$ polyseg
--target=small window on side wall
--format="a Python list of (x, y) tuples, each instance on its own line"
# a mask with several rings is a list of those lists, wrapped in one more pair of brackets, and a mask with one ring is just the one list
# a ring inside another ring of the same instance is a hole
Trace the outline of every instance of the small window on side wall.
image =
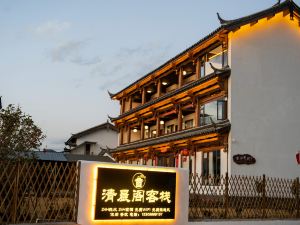
[(91, 148), (90, 144), (86, 144), (85, 148), (86, 146), (85, 151), (86, 156), (87, 155), (90, 155), (90, 146)]
[(225, 114), (226, 110), (226, 101), (222, 100), (218, 100), (220, 101), (217, 101), (217, 120), (222, 120), (226, 119), (226, 114), (225, 116), (226, 112)]

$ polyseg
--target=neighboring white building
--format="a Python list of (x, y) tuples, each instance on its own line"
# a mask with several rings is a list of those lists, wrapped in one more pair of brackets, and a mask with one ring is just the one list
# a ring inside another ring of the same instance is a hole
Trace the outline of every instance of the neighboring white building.
[(300, 175), (300, 167), (295, 159), (300, 146), (300, 7), (290, 0), (286, 0), (257, 13), (234, 20), (224, 20), (219, 16), (221, 26), (186, 50), (115, 94), (111, 94), (112, 99), (120, 101), (121, 111), (119, 116), (111, 119), (120, 130), (119, 146), (113, 151), (113, 156), (120, 162), (127, 163), (182, 167), (189, 168), (191, 172), (207, 175), (233, 174), (262, 175), (293, 178)]
[(109, 150), (116, 147), (118, 142), (118, 130), (115, 126), (108, 122), (104, 123), (88, 129), (72, 135), (65, 143), (70, 148), (65, 148), (65, 152), (69, 152), (70, 154), (89, 155), (102, 155), (109, 152)]

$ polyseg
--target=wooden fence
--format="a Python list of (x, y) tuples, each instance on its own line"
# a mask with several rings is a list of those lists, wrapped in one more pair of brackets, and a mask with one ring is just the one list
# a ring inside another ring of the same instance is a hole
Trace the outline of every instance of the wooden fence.
[(20, 163), (6, 162), (0, 162), (0, 224), (19, 223), (34, 223), (42, 221), (48, 222), (67, 221), (76, 221), (77, 200), (79, 173), (79, 168), (75, 162), (24, 162)]
[(213, 177), (203, 176), (196, 174), (191, 174), (189, 181), (189, 220), (216, 219), (291, 219), (300, 218), (300, 201), (299, 197), (300, 189), (299, 178), (291, 179), (286, 179), (266, 177), (265, 175), (256, 177), (252, 176), (229, 176)]
[[(34, 223), (43, 221), (48, 222), (76, 222), (78, 198), (79, 176), (79, 164), (72, 162), (24, 162), (20, 163), (4, 162), (0, 162), (0, 225), (15, 223)], [(189, 181), (189, 220), (216, 219), (290, 219), (300, 218), (300, 187), (299, 178), (291, 179), (286, 179), (272, 178), (264, 176), (255, 177), (247, 176), (233, 176), (213, 177), (201, 176), (197, 174), (191, 174)]]

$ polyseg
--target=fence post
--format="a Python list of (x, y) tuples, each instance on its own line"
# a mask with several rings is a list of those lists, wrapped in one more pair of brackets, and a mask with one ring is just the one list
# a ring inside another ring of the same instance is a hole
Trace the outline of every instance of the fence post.
[(18, 198), (18, 193), (19, 177), (19, 170), (20, 162), (17, 162), (16, 168), (17, 172), (15, 178), (13, 193), (13, 212), (12, 217), (13, 223), (17, 223), (17, 214)]
[(262, 218), (265, 218), (266, 216), (266, 178), (265, 174), (263, 174), (262, 189)]
[(300, 208), (299, 210), (300, 206), (299, 192), (300, 186), (299, 181), (299, 177), (297, 177), (295, 181), (296, 181), (296, 186), (295, 184), (296, 188), (296, 196), (295, 194), (296, 201), (296, 211), (297, 209), (296, 213), (296, 217), (299, 218), (300, 218)]
[(226, 172), (225, 177), (225, 217), (226, 219), (228, 215), (229, 199), (229, 181), (228, 172)]
[(73, 215), (73, 222), (77, 222), (78, 214), (79, 195), (80, 181), (80, 177), (81, 163), (82, 162), (78, 161), (76, 163), (76, 182), (75, 197), (74, 201), (75, 201)]

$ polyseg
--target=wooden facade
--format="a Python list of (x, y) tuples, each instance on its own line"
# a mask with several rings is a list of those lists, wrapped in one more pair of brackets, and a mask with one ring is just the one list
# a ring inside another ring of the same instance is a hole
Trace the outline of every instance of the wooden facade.
[[(215, 35), (206, 42), (201, 44), (172, 62), (165, 67), (117, 94), (110, 97), (120, 102), (120, 115), (116, 118), (110, 118), (119, 129), (119, 145), (114, 151), (113, 155), (116, 160), (125, 163), (182, 167), (184, 157), (195, 157), (195, 151), (213, 151), (220, 150), (227, 151), (227, 141), (230, 124), (227, 119), (227, 114), (226, 110), (228, 90), (228, 79), (230, 75), (230, 69), (227, 64), (227, 38), (223, 35)], [(211, 102), (222, 101), (222, 118), (217, 118), (201, 113), (202, 107)]]
[[(248, 24), (252, 26), (262, 19), (271, 17), (280, 12), (288, 15), (292, 18), (299, 17), (299, 7), (292, 1), (286, 1), (282, 3), (278, 3), (267, 9), (251, 15), (234, 20), (224, 20), (218, 15), (221, 24), (219, 28), (167, 62), (115, 94), (109, 93), (111, 98), (120, 102), (120, 115), (115, 118), (110, 118), (119, 130), (119, 145), (113, 152), (114, 157), (118, 162), (152, 165), (186, 167), (196, 173), (199, 166), (201, 173), (215, 173), (212, 175), (220, 175), (220, 168), (210, 166), (221, 160), (220, 151), (223, 155), (223, 161), (228, 148), (228, 138), (231, 125), (227, 117), (229, 84), (231, 69), (228, 62), (230, 58), (229, 41), (230, 33), (235, 31)], [(228, 155), (226, 164), (228, 168)]]

